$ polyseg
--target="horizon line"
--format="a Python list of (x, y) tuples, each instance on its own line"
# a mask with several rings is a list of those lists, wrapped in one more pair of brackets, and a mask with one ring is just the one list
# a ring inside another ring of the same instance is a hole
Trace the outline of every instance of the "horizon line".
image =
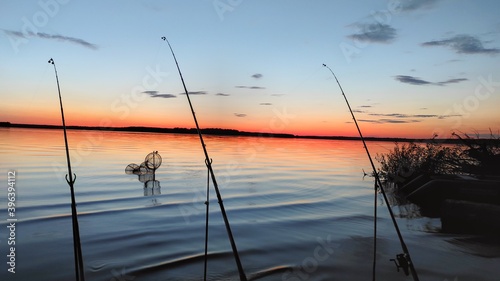
[[(232, 136), (242, 136), (276, 138), (290, 138), (340, 140), (361, 140), (361, 137), (357, 136), (338, 136), (298, 135), (286, 133), (253, 132), (241, 131), (236, 129), (218, 128), (201, 128), (200, 130), (205, 134), (209, 135)], [(179, 127), (169, 128), (159, 127), (137, 126), (112, 127), (98, 126), (68, 125), (66, 129), (73, 130), (92, 130), (115, 131), (136, 132), (161, 133), (197, 134), (196, 128), (187, 128)], [(423, 142), (436, 141), (449, 143), (451, 142), (456, 143), (460, 140), (452, 138), (415, 138), (393, 137), (378, 137), (368, 136), (363, 139), (370, 141), (417, 142)], [(13, 123), (4, 121), (0, 123), (0, 127), (9, 128), (9, 127), (18, 128), (45, 129), (62, 129), (63, 125), (35, 124)]]

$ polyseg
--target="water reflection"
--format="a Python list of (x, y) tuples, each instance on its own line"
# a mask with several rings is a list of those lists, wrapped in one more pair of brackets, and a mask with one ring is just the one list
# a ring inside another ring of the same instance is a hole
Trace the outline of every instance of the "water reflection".
[[(373, 178), (366, 177), (362, 182), (362, 169), (368, 172), (369, 164), (363, 146), (357, 141), (350, 141), (206, 136), (206, 142), (214, 159), (214, 168), (220, 182), (237, 243), (241, 247), (243, 265), (253, 280), (284, 280), (288, 271), (300, 273), (294, 280), (367, 280), (371, 275), (371, 253), (373, 237)], [(85, 254), (89, 256), (88, 280), (113, 280), (112, 272), (124, 271), (135, 280), (199, 280), (203, 270), (203, 242), (204, 238), (206, 167), (201, 159), (198, 135), (152, 134), (99, 131), (69, 131), (67, 136), (75, 149), (73, 155), (79, 176), (78, 189), (79, 210), (85, 214), (80, 226), (84, 233)], [(74, 274), (71, 268), (72, 242), (70, 220), (67, 205), (65, 174), (66, 170), (61, 133), (57, 130), (0, 129), (0, 168), (6, 170), (16, 168), (23, 183), (23, 196), (19, 196), (25, 237), (15, 250), (28, 261), (15, 277), (19, 280), (57, 281), (71, 280)], [(500, 274), (500, 244), (479, 242), (469, 235), (446, 234), (424, 231), (427, 224), (440, 227), (439, 219), (424, 218), (406, 219), (397, 217), (422, 280), (472, 280), (497, 281)], [(234, 259), (228, 251), (227, 236), (219, 213), (213, 204), (214, 227), (210, 229), (210, 263), (209, 280), (230, 280), (235, 276)], [(400, 249), (392, 224), (379, 195), (378, 260), (378, 280), (406, 280), (389, 261)], [(168, 150), (168, 191), (161, 172), (155, 178), (163, 182), (162, 196), (150, 188), (154, 186), (151, 175), (144, 175), (138, 183), (139, 175), (124, 175), (123, 169), (131, 162), (141, 163), (151, 149), (158, 149), (164, 157)], [(323, 239), (334, 251), (330, 258), (312, 264), (316, 248), (321, 245), (317, 239)], [(382, 146), (393, 147), (392, 143), (373, 142), (368, 144), (373, 154), (386, 150)], [(149, 191), (153, 196), (141, 197), (145, 185)], [(36, 275), (58, 265), (58, 270)], [(157, 199), (163, 208), (151, 208)], [(3, 196), (0, 206), (7, 204)], [(258, 272), (272, 272), (264, 276)], [(5, 229), (6, 219), (0, 225)]]
[(387, 198), (390, 206), (397, 207), (399, 212), (398, 216), (402, 218), (411, 219), (422, 218), (423, 216), (419, 207), (416, 205), (410, 202), (403, 196), (396, 192), (397, 188), (396, 184), (392, 182), (384, 182), (384, 189), (386, 192)]

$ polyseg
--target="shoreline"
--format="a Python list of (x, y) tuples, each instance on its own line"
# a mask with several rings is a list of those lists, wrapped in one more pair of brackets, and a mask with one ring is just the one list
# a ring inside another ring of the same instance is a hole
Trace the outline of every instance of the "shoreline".
[[(315, 139), (336, 140), (357, 140), (361, 141), (361, 137), (339, 136), (306, 136), (281, 133), (262, 133), (241, 131), (233, 129), (211, 128), (201, 129), (201, 132), (206, 135), (231, 136), (245, 136), (256, 137), (279, 138)], [(108, 131), (131, 132), (159, 133), (182, 134), (197, 134), (197, 130), (194, 128), (181, 128), (177, 127), (173, 128), (146, 127), (142, 126), (112, 127), (83, 126), (66, 126), (68, 130), (97, 130)], [(364, 137), (365, 141), (376, 141), (399, 142), (428, 142), (435, 141), (441, 143), (460, 143), (459, 139), (435, 139), (437, 140), (427, 139), (399, 138), (391, 137)], [(19, 128), (42, 129), (62, 129), (62, 125), (51, 125), (29, 124), (19, 124), (7, 122), (0, 122), (0, 128)]]

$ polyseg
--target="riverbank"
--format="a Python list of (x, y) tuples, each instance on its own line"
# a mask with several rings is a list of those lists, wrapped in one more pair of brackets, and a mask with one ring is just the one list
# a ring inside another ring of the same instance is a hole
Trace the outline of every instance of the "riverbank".
[[(360, 137), (342, 136), (324, 136), (298, 135), (281, 133), (263, 132), (249, 132), (232, 129), (216, 128), (204, 128), (206, 129), (201, 129), (202, 133), (208, 135), (231, 136), (269, 137), (274, 138), (287, 138), (310, 139), (350, 140), (361, 140)], [(72, 130), (90, 130), (113, 131), (133, 132), (156, 133), (179, 134), (197, 134), (196, 128), (181, 128), (177, 127), (173, 128), (146, 127), (140, 126), (114, 127), (84, 126), (67, 126), (67, 129)], [(457, 139), (419, 139), (403, 138), (381, 137), (368, 137), (370, 136), (364, 138), (368, 141), (407, 142), (429, 142), (431, 141), (450, 144), (455, 143), (459, 143)], [(62, 129), (61, 125), (22, 124), (6, 122), (0, 122), (0, 127), (11, 128), (52, 129)]]

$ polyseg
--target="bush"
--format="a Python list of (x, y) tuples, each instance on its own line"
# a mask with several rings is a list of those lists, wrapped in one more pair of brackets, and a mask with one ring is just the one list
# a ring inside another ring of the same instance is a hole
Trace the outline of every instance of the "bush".
[(376, 159), (380, 162), (379, 174), (383, 179), (400, 184), (404, 184), (420, 174), (449, 174), (458, 173), (458, 168), (455, 160), (459, 157), (460, 153), (459, 148), (452, 146), (443, 146), (434, 142), (429, 142), (424, 145), (412, 142), (401, 145), (397, 143), (394, 149), (387, 154), (377, 155)]
[(495, 136), (490, 130), (490, 138), (486, 139), (481, 139), (477, 134), (475, 138), (466, 134), (460, 135), (453, 133), (453, 135), (459, 140), (462, 147), (461, 157), (468, 160), (462, 163), (462, 172), (467, 174), (482, 175), (500, 175), (500, 136)]
[(402, 185), (419, 175), (424, 174), (434, 175), (437, 174), (450, 174), (487, 175), (498, 175), (500, 171), (500, 137), (494, 136), (491, 132), (490, 138), (486, 139), (479, 138), (479, 135), (472, 137), (466, 134), (461, 135), (453, 133), (456, 144), (440, 144), (434, 139), (425, 144), (418, 144), (413, 142), (401, 144), (397, 143), (394, 149), (387, 154), (377, 155), (376, 160), (380, 162), (379, 174), (383, 179)]

